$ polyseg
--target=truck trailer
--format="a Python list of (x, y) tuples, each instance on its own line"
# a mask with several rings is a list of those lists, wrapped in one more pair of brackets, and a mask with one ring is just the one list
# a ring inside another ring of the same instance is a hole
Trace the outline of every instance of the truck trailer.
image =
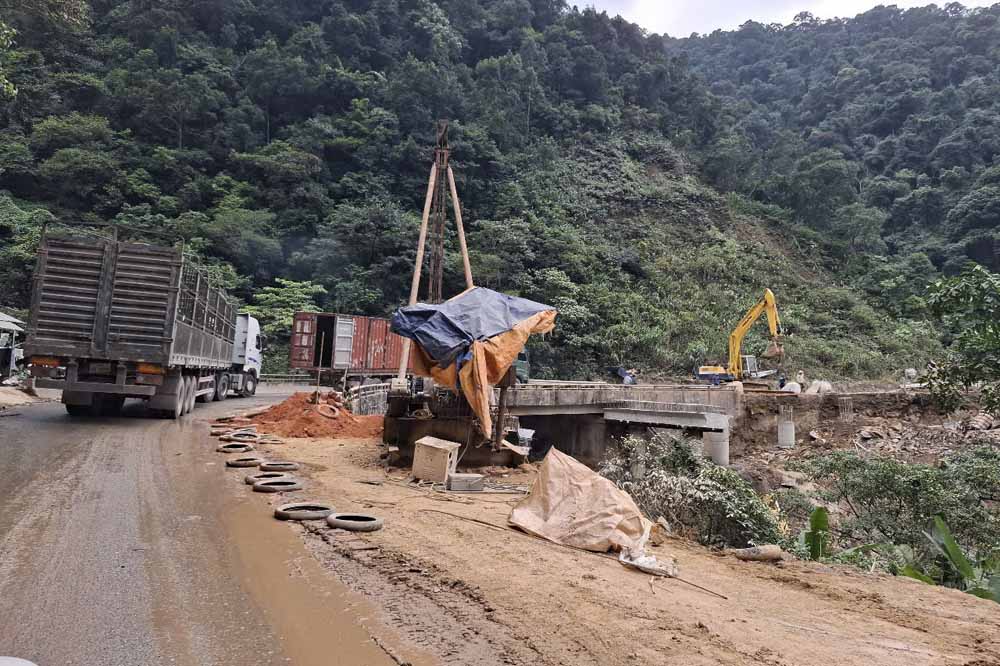
[(398, 373), (404, 346), (404, 339), (390, 331), (390, 321), (384, 318), (330, 313), (299, 312), (294, 314), (290, 350), (289, 366), (293, 369), (313, 372), (330, 370), (346, 373), (347, 378), (390, 378)]
[(181, 247), (121, 241), (83, 232), (44, 233), (41, 241), (33, 281), (32, 301), (23, 352), (38, 388), (60, 389), (69, 415), (116, 414), (128, 397), (146, 400), (150, 412), (173, 420), (191, 411), (197, 402), (223, 400), (232, 393), (246, 397), (256, 392), (265, 344), (256, 318), (239, 313), (227, 293), (212, 284), (206, 273), (185, 256)]

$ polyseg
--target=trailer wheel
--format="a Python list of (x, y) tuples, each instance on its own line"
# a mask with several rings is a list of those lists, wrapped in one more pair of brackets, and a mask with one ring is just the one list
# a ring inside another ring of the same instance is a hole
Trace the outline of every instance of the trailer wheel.
[(244, 387), (242, 393), (244, 397), (247, 397), (255, 395), (257, 386), (257, 378), (251, 373), (246, 373), (244, 377)]
[(187, 376), (187, 390), (185, 404), (185, 413), (189, 413), (192, 412), (195, 406), (197, 385), (197, 378), (193, 376)]
[(217, 377), (215, 400), (222, 401), (227, 399), (230, 386), (230, 378), (227, 373), (223, 373)]
[(205, 394), (197, 396), (197, 402), (206, 403), (214, 401), (216, 398), (216, 386), (217, 378), (213, 374), (211, 384), (212, 392)]
[(166, 409), (161, 411), (161, 415), (165, 418), (175, 420), (179, 418), (184, 412), (186, 383), (184, 377), (179, 377), (173, 387), (176, 391), (172, 396), (172, 405)]

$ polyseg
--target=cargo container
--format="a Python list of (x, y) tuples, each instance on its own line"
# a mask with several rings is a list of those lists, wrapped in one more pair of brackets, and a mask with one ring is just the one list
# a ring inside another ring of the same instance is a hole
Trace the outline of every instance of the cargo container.
[(390, 332), (390, 321), (384, 318), (328, 313), (299, 312), (294, 315), (290, 349), (290, 368), (311, 371), (330, 370), (345, 372), (347, 377), (392, 377), (398, 372), (404, 345), (403, 338)]
[(255, 393), (264, 345), (257, 320), (238, 311), (226, 292), (212, 285), (207, 275), (183, 255), (182, 247), (127, 242), (83, 232), (43, 234), (34, 275), (32, 302), (23, 352), (38, 387), (63, 390), (62, 398), (70, 415), (117, 413), (127, 396), (147, 400), (150, 409), (173, 419), (192, 410), (196, 402), (225, 399), (232, 390), (244, 396)]

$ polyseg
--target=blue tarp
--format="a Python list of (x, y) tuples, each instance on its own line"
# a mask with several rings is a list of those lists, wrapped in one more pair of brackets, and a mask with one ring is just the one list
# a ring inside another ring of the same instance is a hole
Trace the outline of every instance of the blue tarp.
[(428, 356), (440, 367), (447, 367), (468, 350), (473, 341), (488, 339), (513, 329), (516, 325), (538, 313), (556, 309), (551, 306), (493, 291), (485, 288), (478, 287), (441, 304), (418, 304), (401, 308), (392, 316), (391, 331), (399, 335), (416, 341)]

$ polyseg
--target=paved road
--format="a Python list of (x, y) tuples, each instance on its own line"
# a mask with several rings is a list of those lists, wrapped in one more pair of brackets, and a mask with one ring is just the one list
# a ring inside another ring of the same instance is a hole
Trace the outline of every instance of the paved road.
[(356, 620), (357, 602), (308, 557), (291, 528), (270, 518), (268, 502), (239, 483), (214, 449), (204, 421), (214, 416), (276, 399), (262, 398), (204, 405), (178, 422), (143, 418), (143, 405), (129, 403), (122, 418), (70, 419), (60, 404), (47, 403), (18, 408), (19, 415), (0, 418), (0, 655), (23, 657), (44, 666), (67, 664), (98, 666), (277, 664), (391, 664)]

